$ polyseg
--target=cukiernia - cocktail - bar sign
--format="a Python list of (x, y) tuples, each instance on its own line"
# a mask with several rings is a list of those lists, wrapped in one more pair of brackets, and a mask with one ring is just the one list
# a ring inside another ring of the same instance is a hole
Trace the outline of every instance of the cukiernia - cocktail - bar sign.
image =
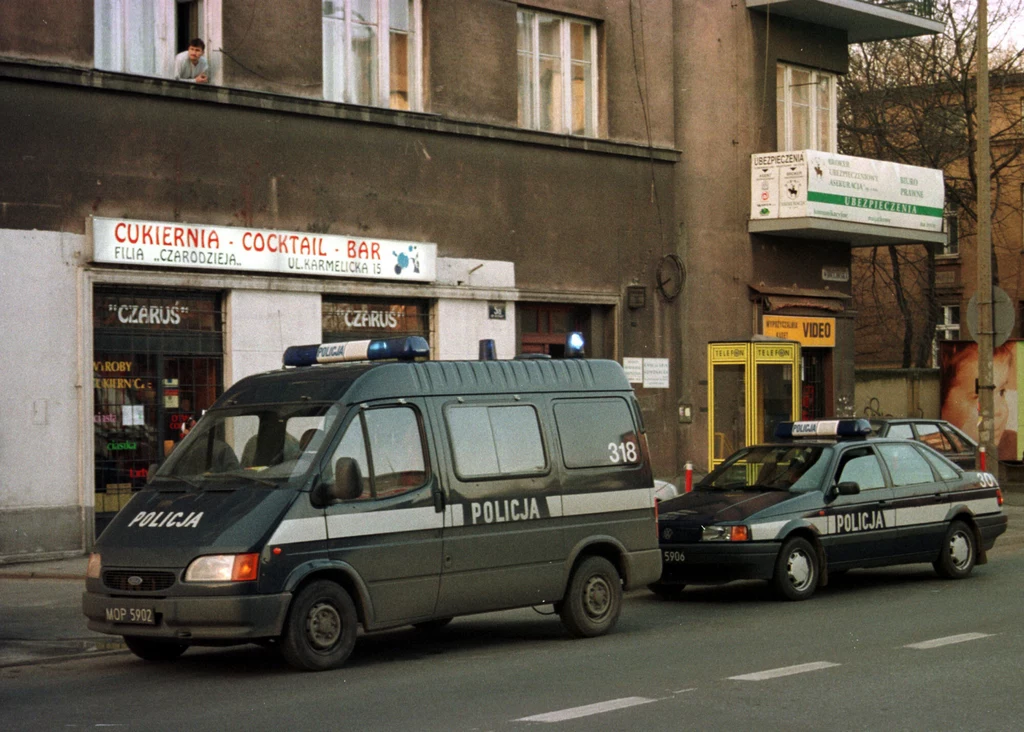
[(751, 219), (811, 217), (937, 232), (943, 231), (944, 205), (943, 172), (939, 170), (810, 150), (752, 154), (751, 180), (752, 188)]
[(99, 263), (161, 267), (390, 280), (433, 282), (436, 277), (437, 244), (338, 235), (251, 228), (92, 217), (92, 260)]

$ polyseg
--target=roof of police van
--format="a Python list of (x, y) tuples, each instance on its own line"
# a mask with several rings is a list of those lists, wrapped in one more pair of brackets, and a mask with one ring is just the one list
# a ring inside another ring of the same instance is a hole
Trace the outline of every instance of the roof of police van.
[(449, 396), (504, 393), (583, 392), (629, 391), (631, 387), (620, 365), (614, 361), (594, 359), (529, 359), (525, 360), (477, 361), (361, 362), (289, 368), (247, 377), (229, 388), (218, 402), (217, 407), (304, 401), (331, 402), (344, 398), (348, 402), (370, 401), (375, 399), (423, 396)]

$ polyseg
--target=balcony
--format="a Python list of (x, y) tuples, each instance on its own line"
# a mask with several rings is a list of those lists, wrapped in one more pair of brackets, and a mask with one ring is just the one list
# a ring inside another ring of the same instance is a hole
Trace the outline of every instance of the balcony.
[(944, 23), (933, 19), (935, 1), (930, 0), (793, 0), (746, 0), (746, 8), (822, 26), (846, 30), (848, 43), (853, 43), (909, 37), (941, 33)]
[(772, 152), (751, 155), (751, 205), (748, 232), (757, 235), (845, 242), (852, 246), (875, 246), (895, 244), (945, 244), (947, 235), (944, 229), (944, 184), (943, 171), (811, 150)]

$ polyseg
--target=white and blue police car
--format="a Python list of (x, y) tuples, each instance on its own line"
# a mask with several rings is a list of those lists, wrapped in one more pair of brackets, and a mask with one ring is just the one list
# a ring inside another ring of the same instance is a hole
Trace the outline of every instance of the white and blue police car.
[(924, 444), (896, 439), (870, 438), (871, 426), (865, 419), (781, 423), (776, 430), (776, 442), (746, 447), (735, 452), (689, 492), (659, 505), (659, 538), (664, 568), (660, 580), (649, 587), (659, 595), (675, 596), (688, 584), (720, 583), (740, 579), (767, 579), (781, 597), (792, 600), (808, 599), (833, 573), (854, 568), (929, 562), (943, 578), (964, 578), (986, 560), (986, 552), (1007, 527), (1001, 490), (992, 474), (960, 468)]

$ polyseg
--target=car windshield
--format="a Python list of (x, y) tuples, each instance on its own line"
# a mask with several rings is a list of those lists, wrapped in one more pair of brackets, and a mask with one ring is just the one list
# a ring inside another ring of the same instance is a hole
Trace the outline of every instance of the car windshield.
[(697, 485), (695, 490), (775, 490), (791, 492), (804, 492), (820, 489), (834, 448), (820, 445), (763, 445), (742, 449), (731, 456)]
[(177, 446), (155, 476), (156, 481), (176, 479), (191, 485), (241, 479), (248, 485), (274, 487), (301, 479), (309, 470), (326, 436), (334, 426), (343, 409), (338, 404), (292, 404), (288, 403), (208, 411), (181, 443)]

